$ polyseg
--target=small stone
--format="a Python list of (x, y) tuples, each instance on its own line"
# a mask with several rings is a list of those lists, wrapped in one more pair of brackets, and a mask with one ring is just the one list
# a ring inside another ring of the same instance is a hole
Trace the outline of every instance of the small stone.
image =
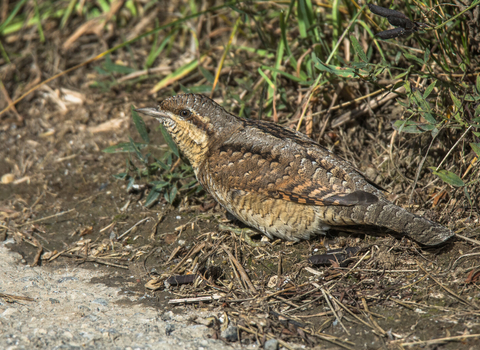
[(66, 330), (63, 334), (63, 337), (71, 340), (72, 338), (73, 340), (73, 336), (71, 332), (67, 331)]
[(238, 339), (238, 334), (237, 336), (238, 331), (237, 327), (232, 325), (229, 325), (226, 329), (221, 332), (221, 337), (228, 341), (233, 342), (237, 341)]
[(277, 286), (279, 278), (277, 275), (275, 275), (271, 277), (268, 282), (267, 285), (268, 288), (275, 288)]
[(17, 309), (13, 308), (8, 308), (0, 315), (3, 317), (9, 316), (17, 312)]
[(271, 340), (266, 341), (264, 345), (264, 350), (278, 350), (279, 346), (279, 344), (278, 340), (274, 339), (269, 339)]
[(205, 318), (201, 317), (199, 317), (194, 321), (197, 323), (205, 326), (211, 328), (209, 327), (213, 327), (218, 321), (216, 317), (212, 316), (210, 317)]
[(10, 173), (6, 174), (5, 174), (1, 177), (0, 182), (3, 184), (7, 184), (12, 183), (15, 179), (15, 175)]
[(168, 336), (170, 336), (173, 331), (175, 330), (175, 326), (172, 324), (167, 324), (165, 328), (165, 334)]
[(161, 317), (162, 321), (168, 321), (172, 319), (174, 315), (172, 311), (168, 311), (168, 312), (163, 313)]
[(99, 304), (103, 306), (108, 306), (108, 301), (102, 298), (98, 298), (94, 300), (91, 302), (93, 303)]

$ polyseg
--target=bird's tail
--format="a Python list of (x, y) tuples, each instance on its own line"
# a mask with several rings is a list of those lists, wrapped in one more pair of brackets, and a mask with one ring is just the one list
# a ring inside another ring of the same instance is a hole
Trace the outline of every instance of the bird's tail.
[(437, 223), (411, 213), (404, 209), (386, 201), (380, 201), (364, 207), (363, 222), (367, 224), (375, 225), (387, 228), (401, 234), (407, 235), (419, 243), (429, 246), (433, 246), (441, 244), (455, 235), (451, 230)]

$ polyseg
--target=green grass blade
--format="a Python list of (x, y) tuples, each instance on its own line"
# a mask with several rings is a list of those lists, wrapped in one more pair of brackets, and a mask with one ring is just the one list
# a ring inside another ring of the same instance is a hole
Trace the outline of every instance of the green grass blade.
[(436, 84), (437, 80), (434, 80), (427, 88), (424, 93), (423, 96), (424, 99), (428, 98), (428, 97), (434, 89)]
[(155, 190), (151, 190), (147, 196), (144, 206), (147, 208), (148, 208), (154, 204), (158, 199), (161, 193), (160, 192)]
[(134, 152), (137, 156), (142, 162), (146, 163), (147, 160), (140, 151), (140, 150), (136, 145), (136, 144), (130, 136), (129, 138), (130, 144), (133, 149)]
[(298, 10), (297, 8), (298, 14), (298, 23), (300, 35), (303, 38), (307, 38), (308, 36), (307, 30), (310, 28), (311, 24), (308, 14), (308, 10), (306, 2), (306, 0), (298, 0)]
[(68, 21), (73, 10), (78, 0), (70, 0), (69, 4), (66, 10), (65, 11), (61, 21), (60, 28), (63, 29)]
[(168, 34), (157, 49), (155, 51), (154, 48), (156, 45), (156, 37), (155, 40), (155, 44), (153, 45), (145, 64), (145, 68), (147, 69), (151, 67), (152, 66), (154, 62), (161, 53), (172, 37), (176, 32), (176, 30)]
[(457, 175), (455, 173), (445, 170), (439, 169), (441, 170), (436, 171), (435, 169), (437, 169), (434, 167), (428, 167), (433, 170), (433, 174), (437, 176), (445, 182), (455, 187), (461, 187), (465, 185), (464, 181)]
[(180, 80), (191, 72), (198, 67), (199, 63), (199, 59), (195, 59), (188, 63), (187, 63), (168, 75), (153, 87), (150, 91), (150, 93), (154, 93), (171, 84), (176, 81)]
[(177, 146), (173, 140), (171, 136), (162, 124), (159, 124), (159, 128), (161, 133), (167, 144), (173, 153), (178, 157), (179, 157), (179, 152)]
[(350, 35), (350, 40), (354, 49), (354, 50), (362, 61), (366, 63), (368, 63), (368, 60), (360, 44), (357, 39), (354, 35)]
[(470, 145), (472, 149), (477, 155), (479, 158), (480, 156), (480, 143), (470, 143)]
[(259, 73), (267, 83), (269, 87), (270, 88), (275, 89), (275, 85), (269, 77), (259, 68), (258, 67), (258, 71)]
[(41, 18), (39, 9), (38, 5), (37, 0), (35, 0), (34, 3), (35, 16), (37, 23), (37, 28), (39, 33), (40, 41), (40, 42), (44, 43), (45, 42), (45, 38), (43, 30), (41, 23)]
[(4, 29), (6, 28), (15, 17), (18, 12), (21, 8), (27, 1), (28, 0), (21, 0), (21, 1), (17, 3), (13, 10), (7, 18), (1, 25), (0, 23), (0, 35), (3, 34)]
[(211, 94), (212, 96), (215, 89), (219, 79), (221, 71), (225, 61), (227, 55), (230, 50), (231, 45), (234, 37), (235, 37), (236, 32), (241, 22), (241, 17), (238, 17), (232, 30), (228, 41), (218, 65), (217, 70), (213, 84)]
[[(102, 152), (107, 153), (128, 153), (136, 151), (130, 142), (122, 142), (124, 143), (119, 143), (115, 145), (110, 146), (102, 150)], [(134, 143), (135, 145), (138, 149), (142, 149), (146, 147), (147, 145), (148, 144), (138, 143)]]
[(280, 15), (280, 21), (281, 39), (285, 48), (289, 61), (293, 69), (296, 69), (297, 65), (297, 60), (296, 60), (294, 55), (293, 55), (289, 46), (289, 42), (287, 39), (287, 25), (285, 21), (285, 16), (283, 12), (281, 12)]
[(148, 144), (150, 141), (146, 126), (144, 121), (140, 116), (135, 110), (135, 108), (132, 104), (131, 108), (132, 116), (136, 129), (144, 141)]
[(287, 78), (293, 81), (301, 83), (306, 81), (304, 80), (306, 79), (299, 78), (288, 73), (280, 70), (276, 68), (272, 67), (265, 66), (261, 66), (261, 69), (265, 70), (269, 70), (278, 74), (282, 75)]

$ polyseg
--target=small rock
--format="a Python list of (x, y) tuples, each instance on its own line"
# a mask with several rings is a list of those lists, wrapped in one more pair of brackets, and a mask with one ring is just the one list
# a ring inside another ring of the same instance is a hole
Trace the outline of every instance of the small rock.
[(279, 346), (279, 344), (278, 340), (274, 339), (269, 339), (271, 340), (266, 341), (264, 345), (264, 350), (278, 350)]
[(9, 316), (17, 312), (17, 309), (13, 308), (8, 308), (0, 315), (3, 317)]
[(6, 174), (4, 174), (1, 178), (0, 182), (3, 184), (7, 184), (12, 183), (15, 179), (15, 175), (10, 173)]
[(161, 317), (162, 321), (168, 321), (172, 319), (174, 315), (172, 311), (168, 311), (168, 312), (163, 313)]
[(277, 286), (279, 278), (277, 275), (275, 275), (271, 277), (268, 282), (267, 285), (268, 288), (275, 288)]
[(93, 303), (99, 304), (103, 306), (108, 306), (108, 301), (102, 298), (98, 298), (94, 300), (91, 302)]
[(195, 319), (195, 322), (199, 324), (203, 325), (210, 328), (211, 327), (213, 327), (218, 321), (216, 317), (214, 316), (210, 316), (212, 317), (203, 318), (205, 317), (199, 317)]
[(226, 329), (221, 332), (221, 337), (228, 341), (233, 342), (237, 341), (238, 339), (238, 334), (237, 336), (238, 331), (237, 327), (232, 325), (229, 325)]
[(175, 330), (175, 326), (172, 324), (167, 324), (165, 328), (165, 334), (168, 336), (170, 336), (173, 331)]

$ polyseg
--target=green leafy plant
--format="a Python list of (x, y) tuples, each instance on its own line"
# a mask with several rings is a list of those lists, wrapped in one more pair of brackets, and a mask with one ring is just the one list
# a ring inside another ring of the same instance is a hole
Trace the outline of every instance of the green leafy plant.
[(126, 162), (125, 172), (113, 175), (118, 180), (128, 181), (127, 190), (134, 188), (137, 181), (146, 181), (150, 189), (145, 201), (144, 205), (148, 207), (152, 206), (162, 194), (168, 203), (173, 204), (180, 193), (187, 196), (191, 194), (200, 192), (202, 189), (194, 178), (194, 174), (191, 166), (185, 163), (177, 164), (181, 161), (178, 149), (171, 137), (160, 123), (159, 129), (168, 146), (168, 148), (160, 158), (156, 158), (149, 152), (144, 154), (143, 151), (149, 147), (150, 139), (147, 129), (143, 120), (132, 105), (131, 111), (134, 124), (144, 143), (134, 142), (132, 138), (129, 138), (129, 142), (120, 143), (109, 147), (102, 151), (106, 153), (129, 153)]

